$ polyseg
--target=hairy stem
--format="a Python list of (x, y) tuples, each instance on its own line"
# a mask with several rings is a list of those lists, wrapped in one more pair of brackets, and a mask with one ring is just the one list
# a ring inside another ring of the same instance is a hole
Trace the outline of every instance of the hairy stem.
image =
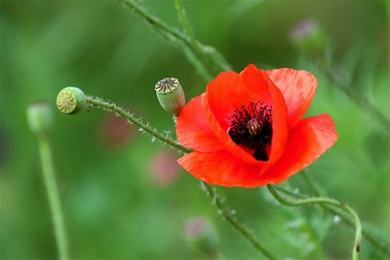
[[(134, 124), (140, 129), (151, 136), (159, 140), (163, 143), (168, 145), (178, 151), (182, 153), (188, 153), (192, 150), (181, 145), (171, 138), (159, 132), (153, 128), (148, 124), (144, 123), (141, 119), (137, 118), (122, 107), (116, 104), (109, 102), (97, 97), (87, 96), (86, 99), (87, 104), (92, 108), (96, 108), (113, 113), (126, 119), (130, 124)], [(207, 193), (212, 199), (214, 203), (213, 204), (224, 219), (246, 239), (250, 243), (262, 254), (269, 259), (275, 259), (260, 243), (253, 233), (230, 214), (223, 206), (220, 197), (215, 190), (214, 190), (207, 184), (202, 182), (202, 186), (203, 186)]]
[(362, 227), (359, 216), (357, 214), (354, 209), (336, 200), (320, 197), (315, 197), (296, 200), (289, 200), (280, 195), (278, 191), (271, 185), (267, 185), (267, 187), (270, 192), (281, 204), (292, 207), (296, 207), (313, 204), (326, 205), (331, 205), (339, 208), (346, 211), (352, 216), (355, 226), (355, 235), (354, 244), (352, 252), (352, 259), (357, 260), (359, 255), (362, 230)]
[(235, 229), (245, 238), (250, 241), (252, 245), (268, 259), (276, 259), (258, 240), (253, 234), (250, 230), (243, 225), (227, 210), (223, 207), (222, 202), (220, 197), (213, 188), (209, 185), (201, 181), (202, 186), (206, 192), (208, 196), (212, 199), (213, 204), (217, 209), (219, 214)]
[(183, 1), (181, 0), (175, 0), (175, 5), (179, 20), (179, 21), (188, 37), (189, 37), (190, 42), (194, 49), (198, 48), (197, 44), (195, 40), (193, 31), (189, 21), (187, 17), (185, 9), (183, 5)]
[(54, 170), (52, 159), (52, 155), (49, 142), (47, 135), (43, 135), (38, 136), (38, 140), (41, 160), (43, 178), (47, 193), (52, 220), (58, 252), (59, 259), (64, 260), (69, 259), (68, 250), (68, 245), (63, 215), (57, 184), (55, 179)]
[[(363, 226), (362, 232), (363, 238), (364, 236), (367, 240), (367, 241), (371, 243), (371, 245), (378, 249), (385, 254), (389, 256), (390, 256), (390, 246), (384, 244), (383, 242), (376, 238), (374, 234), (373, 234), (368, 230), (366, 230)], [(338, 208), (334, 208), (333, 206), (325, 204), (319, 204), (320, 207), (329, 212), (332, 214), (339, 216), (343, 222), (344, 223), (348, 226), (353, 228), (355, 227), (353, 218), (352, 217), (346, 214)], [(302, 194), (296, 193), (290, 190), (278, 186), (274, 186), (275, 189), (280, 192), (297, 199), (301, 199), (308, 198), (308, 196)]]
[(142, 18), (170, 43), (181, 48), (180, 48), (191, 62), (196, 68), (202, 77), (208, 80), (212, 79), (212, 75), (209, 70), (199, 56), (198, 53), (194, 47), (195, 46), (190, 38), (185, 34), (161, 21), (157, 16), (155, 16), (148, 12), (144, 6), (135, 0), (118, 0), (121, 2), (127, 7), (132, 10)]
[(185, 33), (184, 33), (177, 29), (168, 25), (162, 21), (156, 16), (147, 11), (145, 7), (136, 0), (117, 0), (124, 4), (127, 7), (132, 10), (148, 23), (154, 29), (168, 41), (182, 50), (188, 59), (198, 71), (203, 78), (207, 81), (213, 78), (213, 76), (223, 70), (230, 70), (231, 66), (216, 49), (210, 46), (205, 46), (195, 39), (189, 21), (186, 16), (185, 10), (181, 1), (176, 1), (176, 7), (180, 22), (183, 26)]
[(173, 148), (182, 152), (187, 153), (191, 151), (191, 150), (181, 145), (171, 138), (170, 137), (159, 132), (148, 124), (143, 122), (141, 119), (137, 118), (132, 114), (122, 107), (114, 103), (109, 102), (97, 97), (87, 96), (86, 101), (89, 106), (101, 109), (118, 115), (126, 119), (129, 123), (134, 125), (139, 128), (140, 131), (145, 133), (157, 139), (163, 143)]

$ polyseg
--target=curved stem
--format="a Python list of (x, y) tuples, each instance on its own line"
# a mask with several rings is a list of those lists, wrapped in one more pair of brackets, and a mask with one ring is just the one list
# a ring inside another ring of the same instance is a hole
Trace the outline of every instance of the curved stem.
[[(96, 108), (113, 113), (126, 119), (130, 124), (134, 124), (140, 129), (151, 136), (170, 146), (176, 150), (183, 153), (188, 153), (192, 150), (181, 145), (171, 138), (159, 132), (153, 128), (148, 124), (144, 123), (142, 120), (137, 118), (122, 107), (114, 103), (108, 102), (102, 99), (97, 97), (87, 96), (86, 99), (87, 105), (92, 108)], [(250, 230), (243, 225), (235, 218), (223, 207), (222, 202), (217, 192), (213, 190), (210, 186), (205, 183), (201, 182), (208, 195), (212, 198), (213, 204), (224, 219), (235, 229), (262, 254), (269, 259), (275, 259), (260, 243), (259, 241)]]
[(52, 155), (49, 143), (48, 137), (45, 135), (40, 135), (38, 138), (41, 160), (43, 177), (46, 189), (51, 213), (52, 221), (54, 228), (55, 235), (57, 246), (58, 251), (59, 259), (64, 260), (69, 259), (68, 252), (68, 245), (65, 228), (64, 220), (61, 206), (59, 194), (54, 174), (54, 169), (52, 161)]
[(100, 98), (89, 96), (87, 96), (86, 99), (87, 104), (91, 107), (95, 107), (121, 116), (126, 119), (129, 123), (134, 125), (138, 127), (140, 131), (148, 134), (159, 140), (163, 143), (168, 145), (175, 149), (185, 153), (191, 152), (191, 150), (181, 145), (166, 135), (159, 132), (148, 124), (141, 121), (141, 119), (137, 118), (132, 114), (122, 107), (114, 103), (108, 102)]
[(250, 241), (252, 245), (268, 259), (276, 259), (258, 240), (252, 233), (249, 229), (244, 226), (227, 210), (223, 207), (221, 198), (212, 187), (204, 182), (201, 182), (202, 187), (203, 187), (207, 194), (212, 200), (213, 204), (217, 209), (219, 214), (235, 229), (245, 238)]
[[(363, 228), (362, 230), (362, 234), (371, 244), (373, 246), (380, 250), (385, 254), (389, 256), (390, 256), (390, 247), (384, 244), (371, 233), (370, 231)], [(319, 206), (331, 213), (339, 216), (347, 226), (352, 227), (354, 227), (354, 221), (350, 216), (339, 210), (339, 208), (335, 208), (330, 205), (324, 204), (320, 204)], [(278, 186), (274, 186), (274, 189), (289, 196), (300, 199), (304, 198), (308, 198), (305, 195), (293, 192), (293, 191)]]
[[(362, 231), (362, 235), (375, 247), (380, 250), (384, 253), (390, 256), (390, 247), (384, 244), (380, 240), (376, 238), (374, 234), (371, 233), (369, 229), (367, 230), (363, 228)], [(322, 208), (332, 213), (340, 216), (344, 223), (350, 227), (354, 227), (354, 222), (352, 218), (348, 215), (338, 209), (328, 205), (321, 205)], [(315, 195), (320, 197), (321, 193), (317, 187), (318, 187), (311, 177), (307, 173), (306, 171), (302, 171), (300, 175), (304, 178), (305, 182)], [(290, 191), (284, 189), (280, 187), (273, 187), (276, 189), (284, 193), (285, 193)], [(301, 194), (297, 194), (293, 193), (294, 194), (289, 194), (290, 196), (303, 198), (308, 196), (302, 196)]]
[(292, 207), (296, 207), (311, 204), (319, 204), (332, 205), (344, 210), (348, 212), (353, 218), (355, 226), (355, 235), (354, 244), (352, 252), (352, 259), (357, 260), (360, 249), (360, 244), (362, 231), (362, 227), (359, 216), (357, 214), (354, 209), (336, 200), (331, 199), (327, 198), (319, 197), (308, 198), (296, 200), (289, 200), (280, 195), (276, 189), (271, 185), (267, 185), (267, 187), (270, 192), (281, 204)]

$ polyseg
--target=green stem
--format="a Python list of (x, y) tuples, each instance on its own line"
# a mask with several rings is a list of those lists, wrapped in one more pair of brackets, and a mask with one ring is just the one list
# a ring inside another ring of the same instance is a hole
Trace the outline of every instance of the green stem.
[[(380, 250), (384, 253), (390, 256), (390, 247), (387, 246), (383, 244), (380, 240), (376, 239), (374, 235), (369, 232), (369, 230), (365, 230), (363, 227), (362, 233), (365, 238), (375, 247)], [(347, 215), (343, 212), (328, 205), (320, 205), (323, 209), (327, 210), (333, 214), (336, 214), (340, 216), (344, 223), (348, 225), (350, 227), (354, 227), (354, 221)], [(302, 174), (300, 174), (304, 179), (306, 183), (316, 196), (320, 196), (321, 194), (316, 184), (309, 175), (308, 175), (306, 171), (302, 171)], [(306, 197), (308, 196), (303, 196), (300, 194), (290, 194), (288, 195), (298, 198)], [(288, 192), (289, 191), (282, 188), (276, 187), (274, 188), (279, 189), (284, 193)]]
[(209, 55), (203, 50), (200, 43), (196, 40), (189, 20), (188, 20), (186, 12), (182, 0), (175, 0), (175, 5), (179, 21), (183, 29), (189, 40), (190, 49), (192, 50), (193, 54), (199, 56), (199, 60), (200, 60), (204, 67), (208, 68), (208, 70), (211, 74), (213, 70), (214, 71), (218, 72), (218, 68), (211, 67)]
[(209, 72), (213, 74), (218, 73), (222, 70), (231, 70), (231, 67), (221, 54), (214, 48), (209, 46), (204, 46), (198, 41), (197, 41), (192, 29), (191, 24), (187, 16), (182, 0), (176, 0), (175, 3), (176, 9), (180, 24), (182, 25), (184, 31), (188, 37), (191, 47), (192, 52), (196, 55), (200, 56), (199, 60), (200, 59), (204, 65), (204, 66), (209, 68)]
[(148, 124), (141, 121), (143, 120), (137, 118), (132, 114), (122, 107), (114, 103), (108, 102), (100, 98), (89, 96), (87, 96), (86, 99), (87, 104), (91, 107), (95, 107), (121, 116), (126, 119), (130, 124), (134, 124), (140, 131), (148, 134), (159, 140), (163, 143), (168, 145), (175, 149), (185, 153), (191, 152), (191, 150), (181, 145), (169, 137), (159, 132)]
[(321, 197), (317, 197), (295, 200), (289, 200), (280, 195), (276, 189), (271, 185), (267, 185), (267, 187), (270, 192), (281, 204), (292, 207), (296, 207), (306, 205), (312, 204), (327, 205), (332, 205), (348, 212), (352, 217), (354, 221), (355, 227), (355, 235), (354, 244), (352, 252), (352, 259), (357, 260), (360, 249), (360, 245), (362, 230), (362, 226), (359, 217), (354, 209), (336, 200)]
[[(176, 150), (183, 153), (188, 153), (192, 150), (181, 145), (171, 138), (162, 134), (153, 128), (149, 124), (145, 124), (142, 120), (137, 118), (122, 107), (113, 103), (105, 101), (102, 99), (97, 97), (87, 96), (86, 99), (87, 105), (92, 108), (96, 108), (113, 113), (127, 119), (128, 122), (135, 125), (151, 136), (158, 139), (165, 144), (169, 145)], [(207, 193), (212, 199), (214, 203), (213, 204), (221, 214), (222, 217), (227, 220), (230, 225), (235, 229), (249, 242), (261, 253), (269, 259), (275, 259), (260, 243), (253, 233), (250, 232), (248, 228), (245, 227), (236, 219), (225, 209), (224, 209), (220, 198), (216, 191), (213, 191), (211, 187), (205, 183), (201, 182)]]
[(320, 196), (320, 192), (319, 191), (309, 176), (304, 169), (302, 172), (301, 170), (300, 176), (303, 177), (304, 180), (309, 189), (312, 191), (315, 196)]
[(158, 17), (154, 16), (147, 11), (142, 5), (135, 0), (118, 0), (121, 2), (126, 6), (135, 12), (139, 15), (154, 28), (164, 35), (165, 36), (173, 37), (175, 39), (185, 42), (186, 44), (190, 44), (190, 39), (185, 35), (178, 31), (161, 21)]
[(118, 0), (141, 17), (169, 42), (175, 45), (176, 47), (179, 46), (189, 60), (199, 72), (206, 81), (211, 80), (215, 74), (220, 72), (222, 70), (229, 70), (232, 68), (219, 52), (214, 48), (209, 46), (205, 46), (195, 39), (189, 21), (186, 16), (184, 8), (181, 2), (176, 2), (177, 12), (178, 10), (179, 19), (187, 33), (185, 34), (175, 28), (168, 25), (162, 21), (156, 16), (153, 15), (146, 10), (144, 6), (135, 0)]
[(142, 4), (139, 3), (135, 0), (118, 0), (121, 2), (127, 7), (134, 11), (135, 13), (139, 15), (149, 24), (161, 35), (169, 42), (176, 46), (181, 46), (184, 53), (187, 57), (197, 69), (204, 79), (208, 80), (212, 79), (212, 76), (201, 59), (198, 56), (196, 51), (193, 47), (191, 40), (188, 36), (166, 24), (157, 17), (149, 13)]
[(373, 105), (365, 96), (361, 95), (352, 88), (349, 83), (344, 80), (337, 75), (330, 65), (324, 65), (323, 70), (328, 77), (332, 82), (335, 88), (336, 88), (342, 92), (365, 111), (372, 115), (373, 119), (374, 117), (387, 131), (390, 127), (390, 119)]
[[(382, 251), (386, 255), (390, 256), (390, 247), (386, 245), (385, 245), (373, 235), (370, 231), (363, 228), (362, 230), (362, 234), (367, 240), (367, 241), (371, 243), (371, 245)], [(355, 228), (354, 227), (354, 221), (350, 216), (339, 210), (339, 208), (333, 208), (332, 206), (324, 204), (320, 204), (321, 207), (331, 213), (331, 214), (338, 215), (347, 226)], [(307, 196), (292, 191), (278, 186), (274, 186), (275, 189), (289, 196), (300, 199), (305, 198), (307, 198)]]
[(220, 197), (213, 188), (209, 185), (201, 181), (202, 186), (206, 192), (208, 196), (212, 199), (213, 205), (216, 207), (219, 214), (235, 229), (245, 238), (260, 252), (268, 259), (276, 259), (258, 240), (252, 233), (249, 229), (244, 226), (227, 210), (223, 206), (222, 201)]
[(55, 178), (53, 164), (52, 159), (52, 155), (47, 135), (40, 135), (38, 138), (41, 160), (43, 177), (47, 193), (51, 214), (59, 256), (59, 259), (64, 260), (69, 259), (68, 250), (68, 245), (65, 228), (64, 220), (61, 206), (59, 194)]
[(197, 47), (196, 40), (195, 42), (193, 31), (189, 21), (187, 17), (186, 12), (183, 5), (183, 1), (181, 0), (175, 0), (175, 5), (179, 20), (188, 37), (189, 37), (190, 42), (194, 49), (199, 47), (198, 45)]

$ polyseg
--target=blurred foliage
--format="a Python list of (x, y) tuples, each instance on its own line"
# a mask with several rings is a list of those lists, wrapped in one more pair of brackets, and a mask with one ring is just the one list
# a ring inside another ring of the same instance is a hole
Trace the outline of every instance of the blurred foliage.
[[(124, 105), (161, 129), (174, 132), (173, 120), (160, 108), (155, 96), (153, 86), (160, 78), (172, 76), (180, 79), (188, 99), (204, 91), (206, 83), (179, 50), (170, 45), (134, 13), (115, 1), (0, 1), (1, 124), (0, 191), (0, 259), (56, 258), (56, 251), (45, 192), (42, 181), (35, 137), (28, 129), (25, 114), (28, 105), (37, 101), (48, 101), (54, 110), (55, 95), (66, 85), (80, 86), (89, 94), (108, 98)], [(308, 168), (308, 173), (331, 196), (347, 202), (356, 209), (362, 219), (386, 240), (390, 241), (389, 132), (372, 115), (364, 104), (355, 102), (346, 92), (341, 90), (322, 68), (324, 63), (339, 75), (349, 91), (367, 100), (389, 119), (389, 24), (388, 1), (216, 1), (184, 1), (185, 6), (198, 41), (217, 48), (238, 72), (249, 62), (265, 68), (278, 67), (293, 67), (308, 70), (317, 76), (320, 85), (308, 114), (329, 113), (334, 118), (340, 137), (336, 146)], [(155, 180), (155, 168), (166, 167), (153, 164), (163, 148), (101, 112), (90, 112), (71, 117), (56, 113), (51, 138), (70, 244), (71, 257), (77, 258), (205, 258), (183, 239), (185, 222), (194, 216), (204, 215), (215, 226), (219, 236), (218, 253), (226, 259), (248, 259), (257, 257), (257, 253), (226, 224), (218, 216), (208, 199), (198, 187), (198, 181), (183, 171), (163, 185)], [(343, 259), (349, 257), (354, 232), (317, 208), (301, 209), (285, 209), (278, 206), (262, 190), (219, 189), (226, 197), (226, 202), (237, 210), (237, 216), (250, 226), (268, 249), (283, 258), (322, 258)], [(306, 56), (289, 41), (293, 25), (309, 18), (316, 21), (327, 35), (326, 51), (317, 57)], [(171, 25), (179, 26), (173, 1), (144, 1), (149, 10)], [(381, 259), (382, 255), (363, 240), (362, 258)], [(308, 189), (297, 175), (288, 184), (303, 191)]]

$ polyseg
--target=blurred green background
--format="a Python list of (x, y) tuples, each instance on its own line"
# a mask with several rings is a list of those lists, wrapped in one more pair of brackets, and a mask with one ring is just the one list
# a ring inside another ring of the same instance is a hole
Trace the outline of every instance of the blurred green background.
[[(116, 1), (0, 1), (1, 73), (0, 240), (0, 259), (49, 259), (57, 256), (47, 199), (42, 179), (36, 138), (28, 128), (25, 115), (28, 105), (37, 101), (47, 101), (52, 106), (55, 119), (51, 139), (57, 178), (62, 199), (72, 258), (194, 259), (208, 257), (185, 239), (185, 222), (192, 217), (202, 216), (212, 225), (218, 236), (217, 249), (221, 258), (229, 259), (254, 259), (259, 257), (256, 251), (221, 219), (205, 194), (199, 188), (199, 182), (174, 164), (174, 155), (116, 118), (99, 111), (92, 111), (71, 117), (59, 113), (55, 108), (55, 97), (60, 89), (69, 85), (80, 86), (86, 93), (107, 98), (127, 107), (160, 129), (174, 132), (174, 126), (170, 116), (160, 108), (154, 93), (154, 84), (161, 78), (171, 76), (179, 78), (186, 92), (187, 100), (205, 90), (206, 84), (180, 50), (169, 44), (137, 15)], [(320, 85), (308, 114), (330, 113), (334, 119), (340, 136), (336, 145), (306, 171), (329, 196), (347, 202), (356, 209), (364, 223), (386, 242), (390, 241), (390, 223), (389, 130), (374, 117), (366, 103), (357, 101), (364, 98), (389, 119), (389, 6), (387, 1), (183, 1), (198, 40), (219, 50), (238, 72), (251, 62), (264, 68), (291, 67), (309, 70), (317, 76)], [(237, 210), (237, 217), (252, 228), (262, 243), (281, 259), (344, 259), (350, 256), (354, 231), (340, 223), (337, 218), (314, 207), (307, 209), (286, 209), (277, 205), (264, 189), (218, 189), (226, 198), (226, 203)], [(172, 26), (179, 26), (173, 0), (143, 1), (149, 10)], [(308, 19), (309, 26), (320, 26), (313, 39), (305, 43), (305, 32), (291, 32), (296, 24)], [(384, 255), (363, 240), (362, 259), (385, 259)], [(308, 192), (300, 176), (296, 175), (289, 182), (291, 187)], [(322, 67), (323, 63), (345, 85), (343, 91)]]

